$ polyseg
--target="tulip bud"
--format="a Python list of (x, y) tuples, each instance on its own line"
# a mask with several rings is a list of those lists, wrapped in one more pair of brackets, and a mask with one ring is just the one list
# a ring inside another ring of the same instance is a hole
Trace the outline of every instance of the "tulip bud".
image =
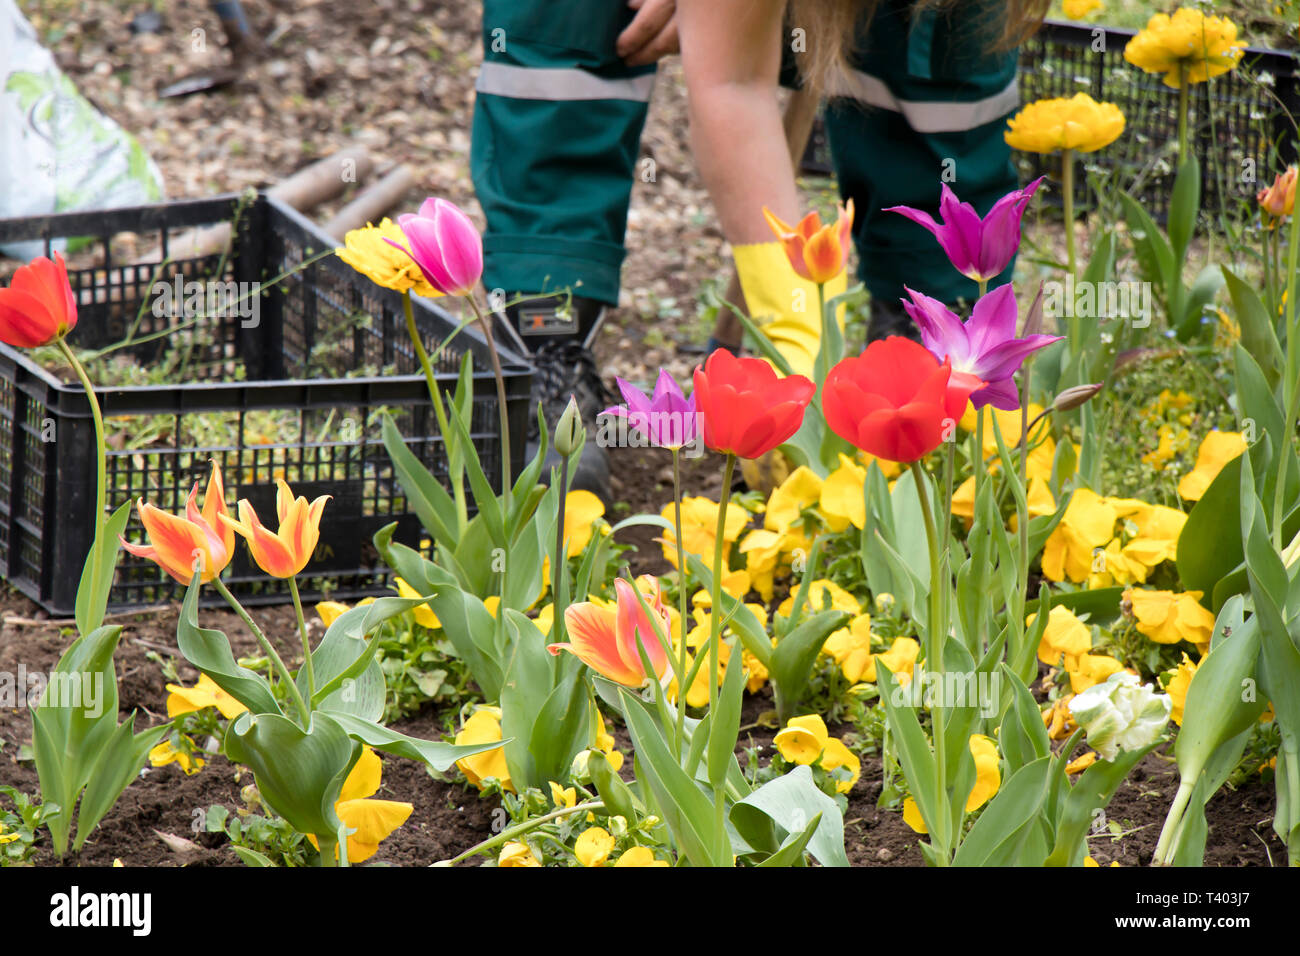
[(1055, 412), (1066, 412), (1082, 406), (1101, 391), (1103, 387), (1102, 383), (1078, 385), (1068, 388), (1059, 393), (1053, 401), (1052, 407)]
[(1042, 333), (1044, 322), (1044, 284), (1040, 281), (1037, 293), (1027, 312), (1021, 335), (1025, 337)]
[(589, 768), (589, 762), (592, 751), (588, 750), (583, 750), (575, 755), (571, 764), (570, 776), (575, 783), (584, 784), (589, 783), (591, 779)]
[(1155, 693), (1150, 684), (1141, 684), (1137, 675), (1127, 671), (1119, 671), (1108, 678), (1104, 683), (1096, 685), (1071, 698), (1069, 707), (1074, 720), (1086, 732), (1088, 745), (1097, 751), (1104, 760), (1114, 760), (1120, 750), (1139, 750), (1158, 739), (1165, 729), (1172, 709), (1172, 699), (1169, 695)]
[(585, 440), (586, 432), (575, 397), (571, 396), (569, 401), (555, 428), (555, 436), (554, 441), (556, 449), (561, 455), (568, 456), (578, 449)]

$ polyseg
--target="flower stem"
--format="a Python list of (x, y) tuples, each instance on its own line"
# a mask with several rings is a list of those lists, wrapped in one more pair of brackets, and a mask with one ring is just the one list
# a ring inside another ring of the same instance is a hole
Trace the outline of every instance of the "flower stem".
[(1075, 238), (1074, 191), (1074, 157), (1072, 149), (1064, 149), (1062, 153), (1062, 194), (1068, 274), (1077, 278), (1077, 262)]
[(569, 480), (569, 455), (563, 455), (561, 463), (561, 475), (558, 502), (556, 545), (552, 565), (553, 578), (552, 589), (553, 606), (552, 635), (553, 642), (561, 642), (565, 608), (561, 596), (561, 582), (565, 567), (566, 554), (564, 536), (566, 502)]
[[(946, 581), (942, 581), (940, 547), (925, 474), (918, 461), (913, 461), (910, 466), (916, 486), (925, 528), (930, 561), (929, 610), (927, 617), (926, 654), (924, 666), (942, 686), (943, 665), (942, 656), (947, 633), (946, 622), (941, 620), (943, 601), (942, 588), (946, 589)], [(950, 851), (949, 839), (950, 821), (949, 798), (946, 777), (946, 719), (944, 711), (944, 701), (940, 701), (931, 711), (935, 758), (937, 790), (944, 813), (938, 822), (938, 847), (945, 859)]]
[(282, 660), (261, 629), (231, 592), (220, 578), (216, 577), (212, 582), (214, 586), (254, 635), (282, 680), (287, 685), (288, 691), (299, 711), (303, 728), (307, 729), (310, 723), (311, 710), (301, 694)]
[(1300, 414), (1300, 354), (1300, 325), (1297, 321), (1296, 292), (1297, 255), (1300, 251), (1300, 215), (1292, 213), (1288, 252), (1285, 313), (1286, 343), (1284, 388), (1285, 402), (1284, 434), (1286, 446), (1276, 451), (1277, 467), (1272, 516), (1272, 537), (1274, 548), (1279, 554), (1283, 549), (1283, 526), (1287, 467), (1293, 445), (1297, 418)]
[(605, 809), (603, 801), (594, 800), (577, 804), (572, 807), (561, 808), (544, 815), (530, 819), (505, 829), (500, 833), (482, 842), (454, 857), (435, 864), (441, 866), (452, 866), (459, 862), (472, 856), (494, 848), (547, 822), (580, 812)]
[[(709, 713), (714, 716), (717, 712), (719, 681), (719, 664), (722, 614), (721, 607), (721, 584), (726, 513), (730, 497), (736, 459), (733, 453), (727, 452), (715, 535), (711, 588), (709, 659)], [(724, 833), (725, 821), (724, 786), (718, 785), (714, 789), (716, 833)], [(686, 687), (679, 687), (679, 700), (685, 697)], [(717, 728), (711, 724), (710, 733), (716, 732)]]
[(502, 496), (509, 494), (511, 487), (511, 453), (508, 417), (504, 379), (496, 344), (489, 322), (472, 295), (465, 296), (477, 318), (487, 344), (496, 384), (501, 435), (501, 449)]
[(1189, 86), (1187, 80), (1187, 60), (1181, 60), (1179, 64), (1178, 130), (1178, 160), (1180, 165), (1186, 161), (1188, 145)]
[[(687, 575), (681, 514), (681, 502), (680, 449), (672, 448), (674, 495), (674, 513), (678, 575), (678, 592), (680, 637), (679, 658), (679, 683), (677, 696), (676, 741), (675, 755), (680, 759), (684, 738), (684, 725), (687, 693), (689, 688), (683, 685), (687, 671), (687, 638), (688, 628), (687, 605)], [(712, 608), (711, 616), (718, 609)]]
[[(410, 290), (404, 290), (402, 294), (405, 319), (408, 334), (426, 379), (429, 395), (440, 427), (446, 440), (450, 440), (450, 430), (446, 411), (438, 390), (435, 372), (432, 367), (430, 358), (424, 346), (414, 317)], [(454, 480), (452, 488), (462, 528), (465, 522), (466, 509), (465, 505), (463, 480)], [(453, 414), (457, 413), (453, 407)]]
[(314, 698), (316, 690), (313, 661), (309, 637), (304, 616), (300, 595), (295, 576), (291, 575), (288, 579), (295, 609), (304, 656), (304, 666), (308, 683), (308, 698)]
[(99, 582), (102, 572), (102, 547), (106, 524), (107, 479), (106, 474), (106, 445), (102, 412), (93, 386), (85, 369), (67, 344), (63, 336), (56, 340), (58, 346), (78, 377), (90, 404), (96, 437), (96, 472), (97, 494), (95, 516), (95, 533), (92, 546), (91, 560), (92, 564), (92, 581)]
[(1184, 779), (1180, 783), (1176, 796), (1169, 810), (1157, 843), (1151, 865), (1170, 865), (1174, 851), (1174, 835), (1180, 829), (1182, 818), (1190, 798), (1193, 787), (1192, 779)]

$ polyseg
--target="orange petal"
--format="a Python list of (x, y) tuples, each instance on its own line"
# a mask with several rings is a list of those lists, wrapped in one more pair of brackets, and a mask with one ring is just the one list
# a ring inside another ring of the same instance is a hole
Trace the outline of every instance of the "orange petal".
[(619, 654), (616, 632), (616, 613), (590, 602), (581, 602), (570, 606), (565, 610), (565, 622), (571, 643), (548, 645), (551, 653), (556, 654), (561, 650), (568, 650), (603, 676), (629, 687), (639, 687), (644, 681), (644, 674), (639, 666), (634, 670), (628, 667)]

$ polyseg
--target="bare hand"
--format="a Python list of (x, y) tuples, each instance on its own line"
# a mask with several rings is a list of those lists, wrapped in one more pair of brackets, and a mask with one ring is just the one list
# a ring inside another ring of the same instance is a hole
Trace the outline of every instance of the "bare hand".
[(641, 66), (651, 64), (665, 56), (679, 51), (679, 44), (676, 17), (676, 0), (628, 0), (628, 6), (637, 12), (634, 18), (617, 39), (616, 52), (628, 66)]

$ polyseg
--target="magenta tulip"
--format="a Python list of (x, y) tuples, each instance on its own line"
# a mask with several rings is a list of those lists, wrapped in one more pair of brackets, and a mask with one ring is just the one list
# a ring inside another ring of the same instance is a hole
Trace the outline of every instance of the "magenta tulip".
[(634, 386), (621, 378), (615, 378), (626, 404), (605, 409), (602, 413), (626, 418), (629, 427), (643, 436), (651, 446), (672, 449), (679, 449), (694, 442), (699, 434), (694, 395), (685, 397), (680, 387), (666, 370), (661, 369), (652, 396), (648, 397)]
[(964, 323), (941, 302), (905, 287), (911, 302), (903, 301), (904, 307), (920, 329), (923, 345), (940, 361), (950, 358), (954, 372), (974, 375), (987, 384), (970, 394), (970, 400), (977, 409), (989, 404), (1001, 410), (1013, 410), (1019, 407), (1019, 395), (1012, 378), (1027, 356), (1059, 340), (1060, 336), (1034, 334), (1019, 339), (1015, 337), (1018, 309), (1012, 286), (1008, 284), (997, 288), (978, 299), (970, 319)]
[(1007, 194), (997, 201), (983, 220), (970, 203), (960, 202), (946, 183), (941, 186), (940, 213), (943, 223), (937, 223), (927, 212), (907, 206), (888, 207), (885, 211), (894, 211), (930, 230), (958, 272), (977, 282), (988, 282), (1002, 273), (1011, 261), (1020, 243), (1022, 217), (1029, 200), (1045, 177), (1041, 177), (1025, 187)]
[(384, 240), (407, 253), (420, 268), (429, 283), (442, 294), (457, 296), (471, 295), (480, 278), (483, 268), (483, 248), (481, 236), (467, 215), (454, 204), (444, 199), (431, 197), (422, 204), (418, 214), (405, 214), (398, 217), (398, 223), (409, 244), (409, 249), (389, 239)]

